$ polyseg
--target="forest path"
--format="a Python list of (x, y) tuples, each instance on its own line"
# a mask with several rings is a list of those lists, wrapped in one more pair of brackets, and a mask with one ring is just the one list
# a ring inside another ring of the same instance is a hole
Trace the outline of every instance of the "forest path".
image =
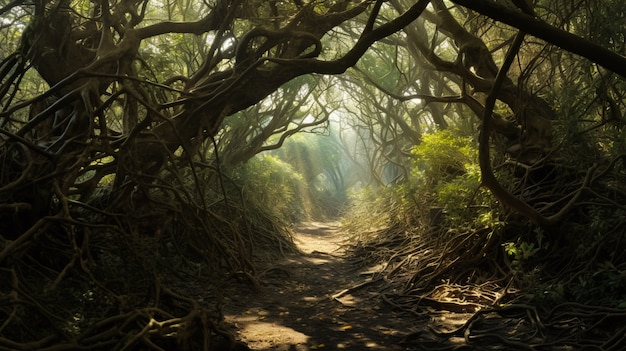
[(347, 260), (341, 246), (345, 239), (336, 223), (307, 222), (297, 226), (294, 239), (301, 252), (289, 255), (265, 270), (261, 275), (262, 288), (259, 292), (235, 291), (229, 295), (225, 309), (226, 321), (234, 326), (237, 331), (237, 337), (253, 350), (306, 351), (311, 350), (404, 350), (398, 344), (412, 328), (412, 322), (406, 315), (402, 316), (381, 301), (376, 293), (368, 292), (366, 287), (344, 291), (368, 280), (367, 268), (356, 267)]

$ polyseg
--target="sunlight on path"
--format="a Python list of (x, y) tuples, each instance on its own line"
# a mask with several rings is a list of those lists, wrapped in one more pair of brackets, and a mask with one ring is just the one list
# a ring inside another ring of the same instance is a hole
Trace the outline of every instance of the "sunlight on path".
[(225, 308), (226, 321), (237, 329), (240, 340), (248, 344), (252, 350), (297, 351), (324, 350), (404, 350), (396, 344), (405, 335), (404, 330), (408, 330), (407, 321), (400, 318), (372, 292), (363, 289), (354, 294), (346, 293), (335, 299), (336, 294), (369, 279), (360, 273), (361, 269), (344, 260), (342, 246), (348, 238), (342, 234), (338, 223), (307, 222), (299, 225), (295, 229), (294, 240), (301, 253), (291, 255), (265, 269), (260, 275), (263, 286), (261, 292), (247, 292), (237, 291), (228, 297), (230, 301)]
[(250, 312), (249, 316), (243, 316), (231, 317), (234, 322), (241, 327), (240, 334), (249, 336), (248, 345), (254, 350), (277, 350), (281, 348), (275, 348), (277, 341), (281, 344), (290, 345), (302, 345), (295, 350), (307, 350), (306, 346), (309, 340), (308, 336), (294, 329), (272, 322), (264, 322), (264, 315), (268, 312), (258, 309), (252, 309), (245, 312)]
[(306, 222), (298, 225), (295, 230), (294, 240), (300, 250), (305, 253), (321, 252), (331, 254), (339, 254), (340, 252), (341, 246), (347, 238), (340, 233), (340, 222)]

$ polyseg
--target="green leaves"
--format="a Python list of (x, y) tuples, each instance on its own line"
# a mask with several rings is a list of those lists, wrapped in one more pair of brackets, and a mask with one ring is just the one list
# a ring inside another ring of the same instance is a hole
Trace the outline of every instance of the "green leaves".
[(456, 135), (451, 130), (443, 130), (435, 133), (423, 135), (421, 144), (414, 147), (411, 152), (415, 159), (415, 175), (422, 175), (425, 179), (426, 183), (435, 185), (440, 182), (451, 179), (466, 173), (477, 163), (477, 150), (473, 147), (471, 138), (463, 137)]
[(264, 209), (277, 218), (287, 221), (293, 221), (301, 219), (302, 213), (301, 201), (302, 193), (306, 187), (302, 175), (295, 171), (292, 166), (275, 156), (269, 155), (258, 155), (247, 162), (244, 166), (239, 169), (235, 179), (242, 185), (244, 196), (254, 205)]
[(535, 243), (522, 242), (518, 244), (515, 244), (511, 242), (508, 242), (503, 245), (505, 251), (509, 256), (513, 256), (516, 261), (524, 261), (529, 259), (537, 253), (540, 249), (540, 247), (535, 247)]

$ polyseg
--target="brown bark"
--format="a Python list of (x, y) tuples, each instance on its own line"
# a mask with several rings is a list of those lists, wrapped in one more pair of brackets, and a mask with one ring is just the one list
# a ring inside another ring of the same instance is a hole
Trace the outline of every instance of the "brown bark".
[(490, 146), (490, 137), (492, 125), (492, 113), (497, 97), (497, 93), (504, 81), (511, 64), (518, 52), (523, 40), (524, 34), (520, 31), (516, 36), (506, 56), (505, 61), (499, 71), (496, 78), (492, 89), (485, 103), (485, 107), (479, 140), (479, 164), (481, 172), (481, 183), (488, 188), (501, 203), (526, 217), (536, 224), (545, 227), (549, 227), (558, 224), (573, 207), (582, 194), (584, 189), (588, 187), (593, 177), (594, 172), (597, 166), (594, 166), (588, 169), (580, 188), (558, 212), (550, 216), (545, 216), (528, 204), (503, 187), (496, 178), (491, 167)]
[[(253, 62), (249, 62), (246, 68), (236, 66), (230, 74), (223, 74), (214, 80), (210, 78), (202, 83), (204, 87), (222, 80), (218, 89), (202, 94), (202, 86), (195, 87), (199, 92), (186, 101), (180, 113), (170, 121), (162, 123), (154, 128), (152, 134), (170, 150), (176, 149), (181, 143), (194, 138), (212, 136), (217, 133), (224, 118), (248, 107), (256, 103), (276, 90), (283, 84), (298, 76), (312, 73), (335, 74), (342, 73), (355, 64), (372, 43), (398, 31), (419, 16), (429, 1), (422, 0), (397, 18), (378, 27), (364, 33), (351, 50), (342, 57), (333, 61), (322, 61), (315, 58), (308, 58), (309, 54), (306, 50), (313, 45), (317, 47), (320, 39), (325, 33), (348, 19), (365, 11), (369, 2), (365, 1), (345, 11), (321, 15), (312, 12), (307, 7), (289, 23), (277, 36), (283, 35), (288, 48), (282, 51), (282, 55), (276, 57), (262, 56), (272, 48), (265, 45), (260, 51), (254, 52), (253, 56), (259, 57)], [(268, 36), (268, 30), (258, 31), (258, 36)], [(297, 35), (293, 33), (309, 33), (305, 35)], [(246, 44), (252, 41), (248, 38)]]
[(620, 55), (577, 35), (573, 34), (550, 25), (539, 19), (518, 10), (504, 6), (494, 1), (480, 0), (451, 0), (456, 4), (473, 10), (481, 14), (524, 31), (524, 32), (568, 51), (586, 58), (618, 74), (623, 77), (626, 77), (626, 57)]

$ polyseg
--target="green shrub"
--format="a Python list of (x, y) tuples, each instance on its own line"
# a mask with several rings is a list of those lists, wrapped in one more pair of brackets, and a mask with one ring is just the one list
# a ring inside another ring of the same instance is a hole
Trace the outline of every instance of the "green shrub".
[(419, 177), (423, 177), (426, 185), (435, 185), (443, 181), (448, 181), (458, 176), (465, 174), (472, 166), (477, 164), (477, 151), (472, 142), (471, 138), (455, 135), (451, 130), (444, 130), (422, 136), (422, 143), (414, 147), (411, 152), (414, 157), (414, 170), (413, 175)]
[(416, 191), (420, 196), (430, 199), (430, 206), (442, 208), (445, 213), (445, 219), (448, 226), (468, 227), (491, 226), (496, 224), (498, 215), (494, 211), (492, 207), (493, 198), (489, 192), (480, 186), (480, 170), (478, 166), (478, 152), (472, 138), (456, 135), (452, 130), (443, 130), (435, 133), (424, 135), (421, 144), (413, 148), (412, 153), (415, 157), (414, 166), (412, 172), (412, 182), (415, 186)]
[(242, 192), (246, 202), (263, 209), (272, 215), (287, 222), (295, 222), (302, 219), (305, 212), (301, 200), (306, 192), (306, 185), (301, 174), (295, 171), (288, 163), (281, 161), (278, 157), (270, 155), (256, 155), (236, 171), (234, 179), (242, 188)]

